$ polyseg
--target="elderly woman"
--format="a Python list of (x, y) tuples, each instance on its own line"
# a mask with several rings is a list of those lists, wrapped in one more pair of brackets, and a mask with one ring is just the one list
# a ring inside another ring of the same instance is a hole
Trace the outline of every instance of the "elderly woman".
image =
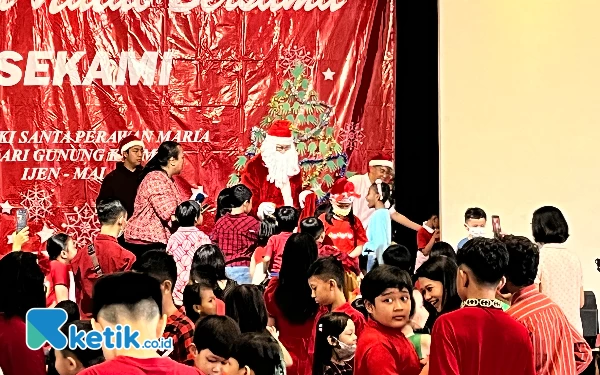
[(184, 163), (184, 152), (181, 146), (176, 142), (166, 141), (159, 146), (157, 153), (147, 164), (141, 176), (142, 180), (138, 190), (134, 205), (134, 212), (126, 227), (125, 238), (128, 248), (138, 257), (147, 250), (161, 248), (165, 248), (174, 228), (171, 221), (177, 207), (182, 201), (181, 195), (172, 177), (181, 173)]
[(565, 218), (559, 209), (551, 206), (546, 206), (534, 211), (532, 222), (532, 233), (535, 240), (540, 246), (540, 257), (536, 282), (539, 286), (539, 289), (561, 308), (569, 321), (579, 333), (583, 334), (582, 322), (580, 315), (580, 308), (584, 305), (583, 278), (581, 262), (577, 256), (564, 245), (569, 236), (569, 229)]

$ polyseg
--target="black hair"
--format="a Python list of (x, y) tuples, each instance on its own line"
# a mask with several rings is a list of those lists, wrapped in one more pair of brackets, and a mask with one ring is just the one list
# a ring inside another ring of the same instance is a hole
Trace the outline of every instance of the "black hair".
[(441, 256), (445, 256), (454, 260), (456, 260), (456, 252), (452, 246), (449, 243), (441, 241), (439, 242), (434, 243), (434, 244), (431, 249), (430, 256), (430, 257)]
[(177, 265), (172, 255), (160, 250), (151, 250), (146, 252), (134, 262), (132, 269), (139, 272), (144, 273), (158, 280), (161, 284), (165, 281), (170, 281), (173, 289), (177, 280)]
[(216, 211), (215, 222), (219, 220), (223, 216), (231, 212), (232, 204), (231, 206), (231, 201), (230, 197), (232, 193), (231, 188), (226, 188), (221, 190), (217, 198), (217, 204)]
[(309, 217), (302, 220), (300, 224), (300, 232), (308, 234), (312, 236), (316, 240), (321, 236), (324, 231), (324, 226), (322, 221), (316, 217)]
[(340, 312), (332, 312), (322, 316), (318, 321), (315, 337), (313, 364), (313, 375), (321, 375), (325, 373), (325, 366), (330, 363), (334, 352), (334, 347), (330, 344), (328, 339), (330, 336), (336, 339), (344, 332), (347, 326), (348, 322), (351, 318), (347, 314)]
[(479, 283), (494, 286), (501, 280), (505, 273), (508, 265), (508, 253), (505, 244), (498, 240), (478, 237), (467, 242), (457, 253), (457, 266), (465, 265), (471, 270), (474, 276)]
[(47, 241), (46, 248), (50, 260), (56, 260), (60, 255), (62, 251), (66, 249), (67, 243), (70, 239), (68, 235), (63, 233), (59, 233), (54, 235)]
[[(390, 201), (392, 192), (391, 191), (391, 187), (387, 183), (383, 182), (380, 183), (381, 189), (381, 194), (380, 201), (384, 203)], [(372, 189), (378, 194), (379, 194), (378, 185), (377, 183), (373, 183), (370, 187), (370, 189)]]
[(74, 302), (70, 300), (64, 300), (60, 302), (58, 302), (55, 306), (55, 308), (63, 309), (67, 314), (67, 320), (65, 324), (65, 325), (69, 324), (74, 321), (79, 320), (80, 316), (80, 313), (78, 305)]
[(278, 285), (274, 293), (274, 298), (279, 308), (287, 320), (293, 324), (302, 324), (314, 317), (317, 311), (318, 307), (311, 296), (312, 292), (307, 282), (307, 272), (312, 263), (317, 260), (318, 252), (316, 242), (313, 237), (307, 234), (296, 234), (291, 235), (285, 245), (283, 253)]
[(192, 262), (190, 276), (192, 281), (202, 279), (208, 280), (215, 285), (219, 281), (228, 279), (225, 270), (225, 259), (221, 250), (217, 245), (211, 244), (206, 244), (199, 247), (194, 254)]
[(256, 333), (255, 332), (242, 334), (236, 341), (232, 349), (231, 357), (237, 360), (240, 368), (247, 366), (253, 371), (255, 375), (271, 375), (285, 373), (283, 359), (279, 343), (269, 333)]
[(313, 276), (325, 281), (332, 279), (336, 281), (337, 285), (340, 290), (344, 290), (345, 286), (344, 271), (342, 262), (336, 258), (332, 256), (329, 257), (319, 258), (309, 267), (308, 272), (308, 278), (313, 277)]
[(315, 217), (318, 218), (323, 214), (324, 214), (328, 213), (331, 209), (331, 202), (328, 200), (326, 200), (317, 207), (314, 214)]
[(457, 292), (456, 280), (458, 267), (455, 261), (449, 257), (441, 256), (430, 256), (430, 258), (421, 265), (417, 270), (415, 276), (415, 280), (422, 277), (442, 283), (443, 295), (441, 303), (441, 309), (440, 313), (450, 312), (456, 310), (460, 307), (461, 300)]
[(151, 276), (140, 273), (129, 271), (104, 275), (97, 280), (94, 286), (92, 300), (92, 317), (97, 320), (99, 315), (110, 323), (126, 323), (132, 320), (144, 320), (149, 321), (162, 314), (162, 295), (159, 281)]
[(274, 215), (277, 221), (278, 229), (279, 232), (293, 232), (298, 227), (299, 217), (299, 212), (294, 207), (284, 206), (276, 209)]
[(172, 141), (166, 141), (161, 143), (159, 147), (155, 156), (150, 159), (144, 168), (140, 176), (140, 182), (151, 172), (156, 171), (163, 171), (164, 167), (168, 166), (169, 160), (172, 158), (178, 160), (182, 151), (181, 146), (179, 143)]
[(486, 219), (487, 221), (487, 216), (484, 210), (480, 208), (476, 207), (472, 208), (468, 208), (465, 213), (465, 222), (466, 222), (470, 219), (476, 219), (474, 220), (481, 219)]
[(7, 318), (15, 316), (21, 318), (24, 322), (27, 311), (32, 308), (42, 308), (46, 307), (46, 299), (44, 287), (44, 275), (38, 264), (36, 255), (32, 253), (19, 251), (9, 253), (0, 259), (0, 295), (0, 311)]
[(412, 274), (414, 269), (414, 262), (412, 256), (410, 252), (405, 246), (398, 244), (391, 245), (383, 252), (382, 257), (384, 264), (394, 266), (406, 271), (410, 274)]
[(226, 315), (230, 317), (237, 322), (242, 333), (251, 332), (264, 332), (267, 326), (268, 320), (268, 315), (265, 304), (262, 291), (255, 285), (238, 285), (228, 294), (225, 301), (226, 307)]
[(518, 287), (525, 287), (534, 284), (537, 274), (539, 262), (539, 250), (537, 246), (525, 237), (519, 236), (506, 235), (500, 239), (505, 245), (508, 252), (508, 266), (505, 274), (507, 281)]
[(201, 292), (203, 290), (213, 290), (215, 286), (206, 280), (199, 280), (191, 284), (186, 285), (182, 294), (182, 300), (186, 315), (194, 323), (198, 321), (201, 317), (199, 313), (194, 310), (194, 305), (202, 305)]
[(231, 189), (231, 193), (229, 197), (229, 201), (231, 202), (231, 208), (238, 208), (242, 206), (246, 202), (251, 200), (252, 196), (252, 192), (249, 188), (242, 184), (238, 184), (230, 188)]
[[(103, 362), (105, 360), (102, 349), (98, 349), (94, 350), (89, 348), (83, 349), (78, 346), (73, 349), (68, 347), (60, 351), (64, 357), (70, 357), (80, 362), (84, 368), (87, 368)], [(84, 332), (89, 332), (93, 330), (91, 322), (86, 320), (76, 320), (61, 327), (61, 332), (67, 337), (69, 337), (69, 326), (75, 326), (77, 332), (83, 331)]]
[(228, 316), (221, 316), (213, 315), (203, 319), (196, 323), (193, 341), (196, 347), (198, 352), (207, 349), (214, 355), (228, 360), (232, 354), (232, 346), (237, 341), (241, 334), (241, 332), (236, 322)]
[(399, 290), (406, 289), (410, 295), (411, 307), (409, 316), (414, 315), (415, 304), (414, 299), (412, 294), (413, 290), (412, 280), (407, 272), (397, 267), (386, 265), (381, 265), (368, 272), (361, 283), (360, 289), (363, 300), (375, 305), (375, 299), (384, 293), (386, 289), (394, 288)]
[(276, 234), (278, 230), (278, 224), (277, 219), (273, 216), (269, 215), (265, 215), (262, 221), (261, 219), (259, 233), (258, 246), (264, 247), (267, 245), (269, 238)]
[(102, 200), (97, 204), (96, 209), (98, 216), (99, 222), (103, 225), (114, 225), (121, 216), (127, 214), (127, 211), (123, 205), (120, 201), (116, 199), (110, 200)]
[(567, 221), (562, 213), (558, 208), (550, 206), (546, 206), (538, 209), (534, 212), (532, 222), (532, 229), (534, 240), (538, 243), (544, 244), (553, 243), (564, 243), (569, 237), (569, 229)]
[(176, 209), (175, 214), (178, 224), (182, 227), (194, 227), (196, 222), (200, 215), (201, 209), (199, 203), (195, 201), (190, 201), (182, 202)]

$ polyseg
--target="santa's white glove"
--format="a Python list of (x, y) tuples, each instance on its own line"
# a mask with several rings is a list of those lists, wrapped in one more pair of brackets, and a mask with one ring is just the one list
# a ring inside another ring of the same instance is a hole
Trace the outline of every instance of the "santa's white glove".
[(262, 220), (263, 220), (266, 215), (270, 216), (274, 214), (276, 207), (275, 203), (269, 202), (264, 202), (259, 205), (259, 206), (257, 210), (257, 215), (261, 221)]
[(305, 203), (306, 197), (310, 195), (315, 193), (311, 190), (305, 190), (301, 192), (299, 196), (299, 201), (300, 207), (303, 209), (305, 207)]

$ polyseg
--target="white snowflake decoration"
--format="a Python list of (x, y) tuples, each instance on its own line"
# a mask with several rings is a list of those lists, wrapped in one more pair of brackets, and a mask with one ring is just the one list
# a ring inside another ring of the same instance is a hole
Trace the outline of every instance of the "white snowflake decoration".
[(28, 210), (28, 220), (34, 222), (45, 219), (52, 214), (52, 208), (51, 195), (45, 190), (41, 190), (36, 186), (32, 189), (28, 189), (26, 193), (20, 193), (22, 198), (21, 205)]
[(291, 74), (291, 72), (299, 63), (304, 64), (308, 74), (308, 76), (312, 76), (315, 63), (315, 59), (312, 57), (310, 52), (303, 46), (299, 47), (297, 46), (293, 46), (282, 52), (279, 61), (280, 68), (287, 74)]
[(99, 227), (96, 218), (96, 212), (90, 207), (88, 203), (86, 203), (82, 208), (74, 207), (74, 212), (70, 213), (65, 213), (67, 223), (63, 224), (62, 225), (66, 233), (77, 241), (79, 246), (84, 246), (92, 243), (95, 237), (99, 232)]
[(340, 129), (339, 135), (340, 143), (343, 147), (344, 151), (352, 150), (356, 148), (360, 145), (362, 145), (363, 141), (365, 138), (364, 129), (360, 123), (354, 122), (350, 122)]

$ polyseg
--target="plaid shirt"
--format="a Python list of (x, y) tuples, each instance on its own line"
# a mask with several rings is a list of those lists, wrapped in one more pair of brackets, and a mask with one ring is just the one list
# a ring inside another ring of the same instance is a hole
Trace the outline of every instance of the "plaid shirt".
[(170, 237), (167, 246), (167, 253), (173, 256), (176, 262), (177, 268), (177, 279), (173, 291), (173, 298), (176, 305), (183, 305), (183, 290), (189, 281), (190, 275), (190, 271), (194, 254), (200, 246), (211, 243), (210, 238), (196, 227), (181, 227)]
[[(254, 249), (253, 248), (257, 243), (260, 226), (260, 222), (255, 218), (246, 214), (242, 214), (236, 215), (228, 214), (219, 219), (215, 225), (211, 235), (211, 239), (223, 252), (227, 266), (249, 266), (251, 253)], [(247, 260), (230, 261), (247, 256)]]
[(171, 337), (173, 340), (173, 349), (169, 356), (172, 359), (177, 362), (194, 366), (193, 365), (195, 357), (192, 353), (190, 349), (193, 344), (194, 326), (193, 322), (187, 317), (183, 311), (182, 307), (176, 313), (168, 317), (167, 323), (163, 335), (164, 339)]
[(167, 174), (161, 171), (153, 171), (148, 174), (141, 183), (135, 201), (134, 207), (134, 212), (126, 227), (125, 234), (126, 241), (130, 242), (159, 243), (166, 244), (171, 234), (169, 226), (171, 225), (171, 218), (175, 213), (177, 206), (182, 202), (180, 193), (175, 182), (167, 176)]

